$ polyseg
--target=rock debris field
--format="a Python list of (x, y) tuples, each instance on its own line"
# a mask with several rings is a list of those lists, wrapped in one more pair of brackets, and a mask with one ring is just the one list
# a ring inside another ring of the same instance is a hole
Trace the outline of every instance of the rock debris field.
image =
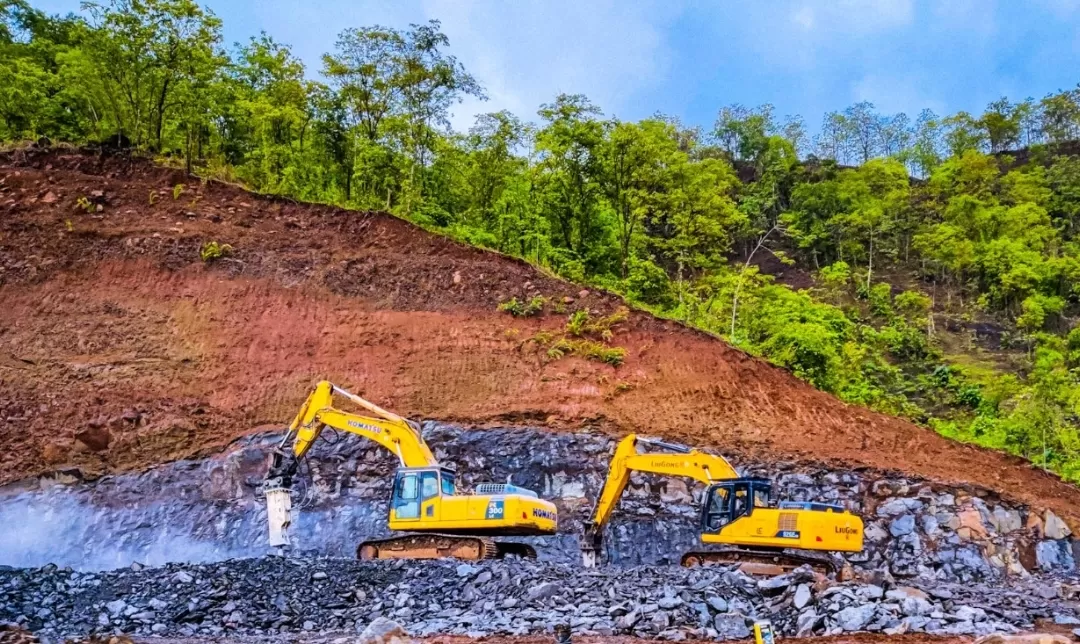
[(1014, 579), (993, 583), (902, 585), (885, 576), (876, 583), (831, 583), (805, 568), (780, 577), (754, 579), (728, 566), (688, 569), (671, 566), (580, 568), (568, 565), (516, 560), (465, 563), (452, 561), (366, 562), (343, 559), (263, 557), (200, 565), (134, 566), (106, 572), (88, 573), (50, 566), (34, 569), (0, 568), (0, 622), (13, 623), (47, 637), (119, 633), (178, 637), (358, 634), (379, 618), (393, 619), (413, 634), (518, 635), (548, 632), (562, 622), (581, 635), (632, 635), (666, 640), (750, 638), (753, 619), (769, 619), (781, 636), (833, 635), (863, 631), (893, 634), (979, 635), (996, 632), (1013, 633), (1052, 623), (1059, 629), (1080, 629), (1076, 601), (1080, 588), (1063, 579), (1041, 578)]

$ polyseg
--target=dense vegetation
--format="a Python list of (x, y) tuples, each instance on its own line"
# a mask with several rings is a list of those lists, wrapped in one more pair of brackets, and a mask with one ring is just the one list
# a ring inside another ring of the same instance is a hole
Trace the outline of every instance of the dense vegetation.
[[(1014, 103), (1001, 98), (980, 114), (882, 116), (867, 102), (827, 115), (812, 141), (800, 117), (776, 119), (770, 106), (721, 108), (713, 129), (689, 127), (663, 114), (633, 123), (612, 118), (582, 95), (556, 95), (530, 122), (505, 111), (481, 115), (466, 133), (448, 126), (448, 111), (465, 96), (483, 97), (483, 89), (453, 56), (437, 21), (400, 30), (376, 26), (343, 30), (314, 81), (290, 49), (265, 34), (229, 49), (222, 46), (220, 20), (190, 0), (122, 0), (85, 5), (84, 16), (48, 16), (20, 0), (0, 0), (0, 140), (17, 141), (46, 136), (69, 142), (129, 144), (204, 174), (242, 182), (254, 189), (362, 209), (380, 208), (464, 240), (527, 259), (570, 279), (611, 288), (658, 313), (709, 330), (848, 401), (915, 419), (951, 436), (1020, 454), (1080, 481), (1080, 330), (1071, 326), (1080, 305), (1080, 158), (1062, 154), (1080, 131), (1080, 89)], [(972, 328), (993, 331), (976, 338)]]

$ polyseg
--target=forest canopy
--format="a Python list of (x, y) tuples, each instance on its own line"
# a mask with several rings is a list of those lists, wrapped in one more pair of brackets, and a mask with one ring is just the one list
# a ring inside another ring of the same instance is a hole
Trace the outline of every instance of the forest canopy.
[(401, 29), (375, 25), (343, 29), (317, 69), (307, 69), (287, 45), (266, 34), (226, 47), (219, 18), (192, 0), (118, 0), (84, 3), (81, 15), (49, 16), (22, 0), (0, 0), (0, 140), (12, 143), (43, 137), (78, 144), (128, 146), (204, 176), (240, 182), (254, 190), (362, 210), (386, 210), (442, 234), (526, 259), (571, 280), (615, 290), (637, 305), (716, 334), (846, 401), (914, 419), (948, 436), (1011, 452), (1080, 482), (1080, 191), (1080, 88), (1054, 92), (1040, 98), (993, 100), (981, 114), (883, 114), (867, 101), (824, 115), (814, 136), (802, 116), (779, 117), (772, 106), (718, 106), (715, 123), (699, 127), (662, 114), (637, 121), (620, 121), (579, 93), (554, 96), (534, 114), (485, 113), (466, 132), (451, 129), (449, 115), (464, 97), (484, 98), (484, 88), (455, 57), (438, 20)]

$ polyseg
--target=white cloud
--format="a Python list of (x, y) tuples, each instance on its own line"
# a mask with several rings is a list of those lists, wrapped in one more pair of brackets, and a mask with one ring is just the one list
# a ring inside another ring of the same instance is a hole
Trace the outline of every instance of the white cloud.
[(905, 111), (913, 119), (923, 108), (928, 108), (939, 114), (945, 113), (949, 110), (943, 102), (923, 92), (926, 83), (916, 76), (907, 74), (880, 74), (874, 73), (865, 75), (852, 84), (851, 102), (870, 101), (880, 113), (889, 115)]
[(453, 125), (458, 129), (469, 126), (477, 113), (508, 109), (525, 118), (534, 118), (537, 108), (560, 93), (584, 93), (607, 112), (623, 112), (631, 107), (633, 97), (661, 83), (670, 70), (671, 50), (666, 38), (667, 28), (680, 10), (660, 0), (629, 4), (615, 0), (500, 3), (481, 0), (421, 0), (424, 16), (441, 20), (454, 54), (486, 88), (490, 101), (469, 100), (454, 109)]
[(834, 0), (827, 2), (805, 1), (796, 3), (791, 13), (791, 20), (804, 31), (820, 30), (834, 35), (838, 33), (867, 34), (909, 25), (914, 20), (914, 11), (913, 0)]

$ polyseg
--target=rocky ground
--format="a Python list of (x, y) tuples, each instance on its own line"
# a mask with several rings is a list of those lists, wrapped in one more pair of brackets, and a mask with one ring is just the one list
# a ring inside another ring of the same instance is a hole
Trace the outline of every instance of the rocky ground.
[(460, 562), (364, 562), (342, 559), (265, 557), (202, 565), (138, 566), (102, 573), (81, 573), (54, 567), (0, 570), (0, 622), (13, 622), (45, 636), (123, 633), (177, 637), (192, 637), (357, 634), (378, 618), (394, 619), (414, 635), (457, 634), (470, 636), (548, 634), (556, 624), (568, 624), (576, 634), (602, 636), (627, 635), (668, 640), (697, 639), (738, 639), (750, 636), (748, 625), (755, 619), (770, 619), (780, 636), (826, 636), (865, 631), (886, 634), (972, 635), (1033, 630), (1039, 624), (1055, 624), (1060, 629), (1080, 628), (1077, 599), (1080, 588), (1063, 579), (1042, 578), (993, 583), (910, 585), (829, 582), (804, 569), (781, 577), (754, 579), (726, 566), (691, 570), (672, 566), (594, 569), (526, 561)]

